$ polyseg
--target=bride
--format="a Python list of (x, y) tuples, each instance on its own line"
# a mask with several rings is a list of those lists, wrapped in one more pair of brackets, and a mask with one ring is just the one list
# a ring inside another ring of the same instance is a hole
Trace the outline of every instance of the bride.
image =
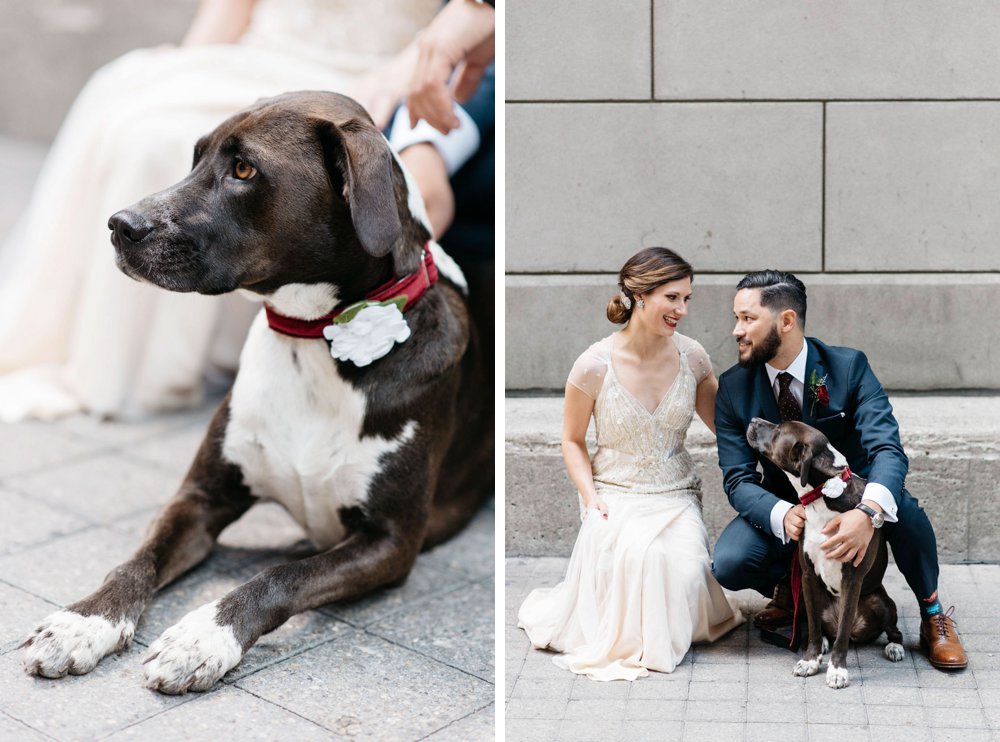
[[(608, 319), (626, 327), (589, 347), (573, 365), (566, 388), (562, 445), (565, 464), (582, 500), (583, 520), (564, 581), (552, 589), (534, 589), (519, 609), (519, 624), (536, 648), (548, 648), (563, 653), (553, 658), (556, 665), (596, 680), (636, 679), (653, 671), (672, 672), (694, 641), (715, 641), (744, 620), (711, 574), (707, 537), (701, 513), (700, 483), (683, 442), (695, 411), (714, 433), (714, 402), (718, 384), (705, 351), (699, 343), (676, 332), (687, 311), (693, 275), (691, 266), (670, 249), (655, 247), (640, 251), (626, 262), (619, 274), (620, 291), (607, 306)], [(591, 414), (595, 421), (598, 448), (591, 461), (584, 438)]]

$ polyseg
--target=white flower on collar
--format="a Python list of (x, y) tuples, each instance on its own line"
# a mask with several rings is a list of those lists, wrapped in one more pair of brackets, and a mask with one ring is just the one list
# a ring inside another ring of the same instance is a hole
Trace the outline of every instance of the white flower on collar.
[(333, 320), (333, 324), (323, 329), (323, 336), (330, 341), (331, 357), (350, 362), (359, 367), (366, 366), (389, 353), (395, 344), (403, 342), (410, 337), (411, 331), (401, 311), (405, 301), (405, 295), (389, 301), (379, 302), (367, 300), (351, 305)]
[(827, 480), (821, 491), (824, 496), (834, 499), (838, 498), (845, 490), (848, 484), (839, 476)]

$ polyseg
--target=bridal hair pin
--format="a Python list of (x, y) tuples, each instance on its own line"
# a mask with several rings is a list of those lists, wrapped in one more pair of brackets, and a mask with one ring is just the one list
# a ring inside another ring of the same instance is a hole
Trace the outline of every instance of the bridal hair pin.
[(631, 299), (625, 294), (623, 290), (619, 290), (619, 294), (621, 298), (621, 301), (626, 310), (631, 309), (632, 303)]

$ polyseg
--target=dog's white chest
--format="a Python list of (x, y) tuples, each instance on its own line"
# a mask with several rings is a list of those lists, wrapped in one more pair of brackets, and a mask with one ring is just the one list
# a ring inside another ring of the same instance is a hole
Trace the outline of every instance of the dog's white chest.
[(382, 457), (395, 451), (414, 435), (415, 423), (409, 422), (397, 437), (361, 436), (366, 398), (338, 375), (326, 343), (318, 339), (297, 340), (280, 336), (269, 328), (262, 311), (253, 324), (241, 357), (240, 370), (232, 391), (230, 414), (223, 449), (224, 458), (240, 467), (246, 484), (254, 495), (280, 502), (300, 524), (319, 548), (330, 548), (346, 535), (339, 512), (342, 507), (364, 506), (372, 480), (380, 471)]
[(834, 518), (839, 515), (828, 507), (822, 498), (805, 507), (807, 523), (803, 535), (802, 547), (814, 566), (817, 575), (828, 588), (831, 593), (836, 596), (840, 594), (842, 575), (842, 563), (828, 558), (821, 547), (829, 538), (820, 532)]

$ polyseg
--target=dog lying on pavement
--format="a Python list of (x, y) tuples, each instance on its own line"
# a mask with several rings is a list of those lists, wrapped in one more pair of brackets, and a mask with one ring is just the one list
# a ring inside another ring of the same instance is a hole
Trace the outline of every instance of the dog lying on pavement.
[(755, 417), (747, 429), (747, 440), (754, 449), (785, 471), (806, 510), (806, 521), (798, 552), (802, 576), (802, 592), (808, 625), (808, 639), (804, 657), (797, 662), (793, 671), (795, 675), (808, 676), (819, 673), (827, 637), (834, 639), (825, 683), (832, 688), (843, 688), (849, 684), (846, 655), (849, 642), (870, 643), (884, 632), (889, 640), (884, 650), (885, 657), (895, 662), (903, 659), (902, 635), (897, 626), (897, 608), (882, 584), (888, 560), (887, 546), (877, 526), (863, 560), (857, 567), (827, 558), (821, 547), (828, 537), (820, 532), (836, 515), (858, 507), (867, 481), (851, 472), (844, 457), (831, 446), (825, 434), (801, 422), (787, 420), (777, 425)]
[(182, 486), (157, 517), (135, 555), (112, 571), (94, 593), (45, 619), (24, 643), (28, 673), (52, 678), (90, 672), (104, 656), (129, 646), (138, 620), (153, 594), (207, 557), (221, 531), (261, 499), (278, 500), (304, 528), (320, 554), (268, 569), (228, 594), (189, 613), (155, 640), (145, 660), (146, 685), (168, 694), (207, 690), (238, 662), (257, 639), (297, 613), (405, 580), (419, 551), (443, 541), (463, 527), (493, 487), (493, 409), (490, 391), (482, 388), (478, 341), (466, 310), (461, 272), (431, 239), (427, 218), (416, 187), (364, 110), (349, 98), (331, 93), (291, 93), (260, 102), (236, 114), (196, 144), (192, 171), (183, 181), (112, 216), (110, 224), (119, 267), (129, 276), (172, 290), (217, 294), (239, 289), (263, 298), (265, 305), (249, 332), (234, 387), (219, 407)]

